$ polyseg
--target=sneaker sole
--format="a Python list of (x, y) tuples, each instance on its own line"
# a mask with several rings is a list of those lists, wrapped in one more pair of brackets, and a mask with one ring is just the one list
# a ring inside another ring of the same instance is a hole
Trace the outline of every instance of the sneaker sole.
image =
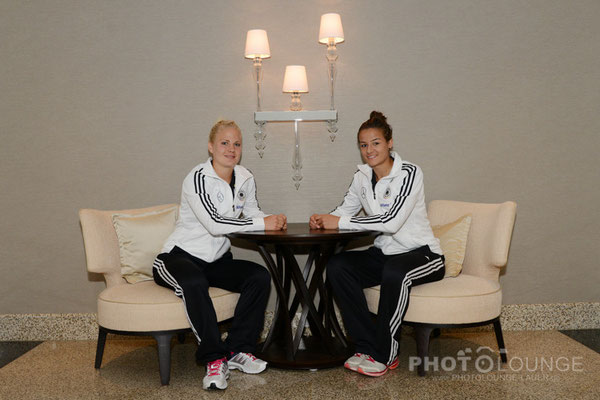
[(377, 372), (368, 372), (359, 367), (357, 371), (358, 372), (364, 375), (374, 377), (378, 377), (383, 375), (387, 372), (389, 368), (384, 369), (383, 371)]
[(228, 365), (230, 371), (231, 370), (239, 370), (245, 373), (250, 374), (258, 374), (266, 370), (267, 366), (268, 365), (263, 366), (265, 367), (259, 370), (255, 371), (253, 371), (245, 370), (243, 366), (238, 364), (232, 364), (230, 361)]
[(209, 385), (211, 386), (205, 387), (203, 388), (206, 390), (225, 390), (227, 387), (227, 385), (226, 385), (223, 387), (222, 388), (217, 386), (218, 385), (214, 382)]
[(226, 374), (226, 379), (223, 387), (219, 387), (217, 384), (217, 382), (211, 382), (209, 386), (208, 387), (204, 386), (202, 387), (206, 390), (225, 390), (228, 386), (227, 379), (231, 378), (229, 373)]
[(344, 367), (349, 370), (354, 371), (356, 372), (358, 369), (358, 365), (354, 366), (350, 365), (352, 364), (346, 363), (345, 362)]
[(399, 360), (397, 357), (388, 367), (388, 369), (392, 370), (397, 368), (399, 364)]
[(209, 386), (204, 386), (204, 383), (203, 385), (203, 389), (208, 390), (225, 390), (228, 386), (227, 381), (230, 377), (230, 373), (228, 370), (225, 376), (226, 381), (225, 379), (224, 387), (219, 387), (216, 382), (211, 382)]

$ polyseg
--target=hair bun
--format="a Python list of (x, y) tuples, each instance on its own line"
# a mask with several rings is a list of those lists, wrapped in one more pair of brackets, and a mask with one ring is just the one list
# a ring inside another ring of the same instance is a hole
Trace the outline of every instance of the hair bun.
[(370, 114), (370, 119), (375, 120), (379, 120), (383, 122), (387, 122), (387, 118), (385, 117), (383, 113), (373, 110)]
[(386, 142), (392, 140), (392, 127), (387, 123), (387, 119), (385, 115), (378, 111), (374, 110), (370, 113), (369, 120), (363, 122), (359, 129), (359, 135), (361, 130), (372, 128), (380, 129), (382, 132)]

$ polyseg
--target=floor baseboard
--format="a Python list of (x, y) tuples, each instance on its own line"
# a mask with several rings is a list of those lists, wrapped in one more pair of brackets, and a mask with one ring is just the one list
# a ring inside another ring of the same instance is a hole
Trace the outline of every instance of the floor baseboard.
[[(600, 302), (581, 302), (577, 303), (539, 304), (519, 304), (503, 305), (501, 319), (502, 329), (508, 331), (533, 330), (564, 330), (587, 329), (600, 329)], [(34, 341), (57, 340), (88, 340), (97, 339), (97, 328), (96, 313), (71, 313), (67, 314), (6, 314), (0, 315), (0, 341)], [(265, 317), (265, 329), (262, 336), (264, 338), (273, 318), (273, 311), (267, 311)]]

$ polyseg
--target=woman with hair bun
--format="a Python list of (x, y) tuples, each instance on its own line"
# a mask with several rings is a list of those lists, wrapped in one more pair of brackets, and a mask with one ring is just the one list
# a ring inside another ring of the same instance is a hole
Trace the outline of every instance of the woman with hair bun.
[[(266, 269), (260, 265), (246, 260), (233, 259), (229, 240), (225, 235), (232, 232), (266, 230), (284, 230), (288, 226), (285, 215), (265, 215), (258, 206), (254, 177), (248, 170), (238, 164), (242, 153), (242, 137), (240, 129), (234, 121), (221, 120), (214, 125), (209, 133), (208, 148), (211, 158), (192, 169), (183, 182), (180, 210), (175, 229), (164, 245), (162, 251), (154, 261), (153, 276), (156, 283), (174, 291), (177, 296), (183, 299), (188, 319), (197, 342), (196, 360), (200, 363), (206, 362), (206, 375), (203, 379), (203, 389), (227, 389), (231, 369), (238, 369), (245, 373), (256, 374), (264, 371), (268, 364), (252, 355), (264, 323), (264, 312), (269, 296), (271, 279)], [(217, 287), (240, 294), (226, 342), (222, 341), (213, 304), (208, 291), (209, 287)]]
[[(398, 365), (398, 343), (396, 337), (407, 309), (411, 287), (430, 282), (441, 280), (445, 272), (444, 257), (438, 240), (434, 236), (428, 220), (424, 196), (423, 175), (419, 167), (402, 159), (393, 150), (392, 129), (384, 115), (374, 110), (358, 130), (358, 144), (364, 164), (359, 166), (342, 204), (329, 214), (315, 214), (310, 217), (309, 225), (313, 229), (340, 229), (371, 230), (383, 232), (374, 240), (374, 246), (367, 250), (343, 252), (332, 257), (327, 266), (327, 279), (331, 286), (348, 332), (355, 342), (357, 352), (345, 362), (344, 367), (368, 376), (381, 376)], [(362, 289), (381, 284), (380, 298), (376, 323), (372, 321)], [(362, 208), (368, 216), (355, 217)]]

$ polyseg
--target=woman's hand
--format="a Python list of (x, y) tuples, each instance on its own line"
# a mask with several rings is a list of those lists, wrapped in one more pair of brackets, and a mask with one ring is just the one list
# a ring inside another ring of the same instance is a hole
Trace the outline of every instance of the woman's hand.
[(313, 214), (309, 220), (309, 225), (311, 229), (338, 229), (339, 217), (329, 214)]
[(310, 217), (309, 221), (309, 225), (310, 229), (322, 229), (322, 219), (321, 219), (319, 214), (314, 214)]
[(265, 227), (265, 231), (270, 230), (283, 230), (287, 229), (287, 218), (283, 213), (278, 215), (271, 215), (264, 218)]

